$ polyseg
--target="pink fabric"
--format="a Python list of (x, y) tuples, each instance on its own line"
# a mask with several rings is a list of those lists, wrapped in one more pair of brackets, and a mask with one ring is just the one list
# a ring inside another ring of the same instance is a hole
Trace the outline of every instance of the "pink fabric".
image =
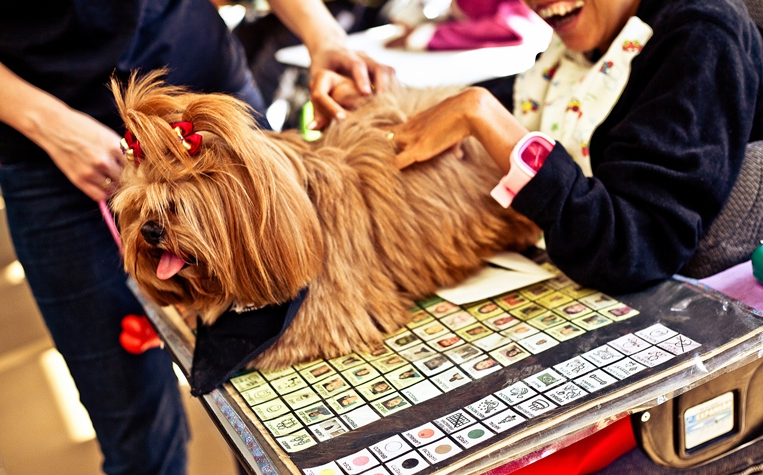
[(536, 23), (542, 20), (520, 0), (460, 0), (457, 5), (469, 17), (464, 20), (450, 20), (438, 25), (434, 34), (428, 45), (429, 50), (459, 50), (516, 45), (522, 42), (521, 29), (517, 28), (518, 24)]
[(712, 276), (699, 280), (704, 284), (748, 305), (753, 308), (763, 311), (763, 284), (759, 283), (752, 275), (752, 265), (750, 260), (733, 267)]
[[(467, 17), (475, 19), (478, 18), (492, 16), (498, 11), (498, 8), (501, 4), (506, 3), (506, 0), (455, 0), (459, 10), (464, 13)], [(518, 3), (520, 0), (511, 0), (508, 3), (514, 2)]]
[(428, 45), (429, 50), (463, 50), (489, 47), (512, 46), (521, 43), (521, 37), (504, 22), (497, 22), (494, 18), (447, 22), (438, 27)]

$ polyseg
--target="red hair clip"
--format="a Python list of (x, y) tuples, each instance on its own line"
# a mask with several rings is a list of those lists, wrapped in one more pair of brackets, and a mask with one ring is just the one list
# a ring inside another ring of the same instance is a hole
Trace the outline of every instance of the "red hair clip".
[(189, 121), (183, 121), (181, 122), (170, 123), (170, 125), (177, 134), (182, 143), (183, 147), (188, 151), (190, 155), (194, 155), (198, 153), (202, 141), (202, 137), (199, 133), (194, 133), (194, 129), (193, 124)]
[(144, 158), (142, 150), (138, 141), (132, 133), (127, 129), (123, 137), (120, 141), (120, 146), (123, 154), (133, 161), (136, 167), (140, 164), (140, 159)]

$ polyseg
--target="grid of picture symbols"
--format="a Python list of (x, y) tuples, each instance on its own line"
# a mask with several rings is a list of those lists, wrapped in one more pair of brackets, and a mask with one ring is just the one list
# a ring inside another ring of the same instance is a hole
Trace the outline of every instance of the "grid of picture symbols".
[[(251, 372), (234, 377), (230, 381), (284, 450), (294, 453), (455, 389), (589, 331), (638, 315), (638, 311), (602, 293), (579, 286), (550, 265), (544, 264), (556, 276), (550, 280), (480, 302), (460, 307), (438, 298), (422, 301), (412, 310), (411, 323), (387, 339), (383, 346), (369, 353), (353, 354), (326, 361), (321, 360), (273, 372)], [(383, 462), (397, 475), (414, 473), (427, 465), (454, 455), (461, 450), (456, 445), (428, 447), (423, 443), (444, 437), (443, 431), (465, 448), (492, 437), (494, 431), (506, 430), (531, 417), (572, 401), (650, 366), (654, 366), (700, 345), (660, 325), (616, 341), (547, 370), (453, 414), (399, 437), (399, 452), (376, 445), (357, 455), (355, 461), (339, 460), (338, 464), (350, 475), (360, 472), (355, 467), (370, 468)], [(412, 461), (393, 459), (393, 455), (403, 454), (411, 444), (419, 449)], [(474, 418), (485, 419), (501, 411), (502, 417), (490, 417), (484, 424)], [(327, 472), (305, 471), (308, 475), (331, 475)], [(518, 404), (514, 410), (507, 409), (507, 404)]]
[(544, 370), (450, 414), (405, 432), (397, 434), (358, 452), (320, 466), (303, 469), (304, 475), (411, 475), (456, 455), (465, 450), (490, 440), (494, 436), (518, 426), (530, 419), (581, 398), (650, 367), (660, 364), (679, 355), (697, 348), (702, 345), (660, 324), (656, 324), (642, 330), (622, 336), (600, 347)]

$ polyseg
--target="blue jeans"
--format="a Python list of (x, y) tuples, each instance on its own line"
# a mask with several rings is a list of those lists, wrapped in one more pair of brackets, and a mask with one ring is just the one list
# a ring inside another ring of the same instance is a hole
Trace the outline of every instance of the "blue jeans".
[(122, 318), (129, 313), (142, 314), (142, 308), (125, 284), (126, 279), (117, 248), (94, 202), (73, 186), (50, 160), (0, 166), (0, 184), (6, 204), (9, 226), (18, 258), (24, 268), (36, 301), (58, 349), (64, 357), (80, 392), (81, 400), (90, 414), (104, 457), (103, 471), (109, 474), (186, 474), (186, 446), (189, 436), (184, 409), (170, 359), (166, 352), (156, 349), (137, 356), (128, 353), (118, 344)]
[[(143, 309), (126, 285), (121, 258), (96, 204), (74, 186), (41, 150), (34, 149), (35, 157), (3, 156), (7, 151), (0, 150), (0, 161), (9, 158), (0, 168), (0, 186), (5, 200), (9, 226), (15, 249), (40, 310), (58, 349), (65, 359), (93, 423), (104, 458), (103, 471), (110, 475), (181, 475), (186, 473), (186, 447), (189, 435), (184, 409), (169, 356), (162, 350), (150, 350), (139, 356), (128, 354), (119, 344), (122, 317), (129, 314), (143, 314)], [(222, 25), (221, 53), (212, 55), (218, 68), (195, 71), (197, 89), (231, 93), (254, 108), (259, 126), (268, 128), (262, 97), (247, 67), (243, 50)], [(192, 2), (183, 5), (201, 25), (207, 20)], [(212, 21), (222, 22), (209, 2), (198, 1)], [(179, 74), (178, 67), (170, 70), (179, 85), (194, 82)]]

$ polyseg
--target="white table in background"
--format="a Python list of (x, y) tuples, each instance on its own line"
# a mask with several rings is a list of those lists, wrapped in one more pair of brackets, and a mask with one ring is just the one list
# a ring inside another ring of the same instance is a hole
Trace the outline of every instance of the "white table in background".
[[(352, 50), (363, 51), (378, 62), (394, 67), (401, 83), (414, 87), (423, 87), (457, 85), (466, 85), (490, 79), (512, 75), (525, 71), (534, 63), (537, 54), (545, 50), (550, 42), (550, 31), (541, 29), (524, 34), (524, 41), (521, 45), (458, 51), (413, 51), (386, 48), (384, 44), (389, 40), (401, 34), (402, 28), (396, 25), (385, 25), (349, 35), (347, 43)], [(298, 45), (277, 50), (275, 57), (281, 63), (302, 67), (309, 67), (311, 61), (305, 45)]]

